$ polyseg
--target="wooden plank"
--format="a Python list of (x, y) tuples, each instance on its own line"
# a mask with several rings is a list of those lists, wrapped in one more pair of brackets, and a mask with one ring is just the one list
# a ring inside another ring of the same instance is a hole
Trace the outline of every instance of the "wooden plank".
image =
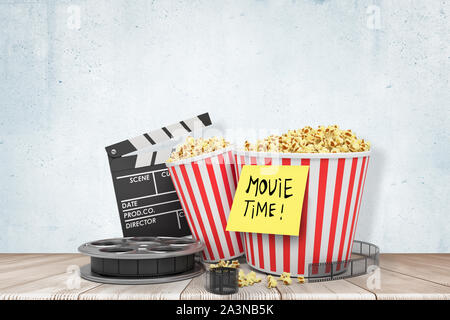
[[(377, 298), (373, 293), (344, 280), (336, 280), (323, 282), (307, 283), (301, 284), (297, 282), (297, 278), (292, 278), (293, 282), (292, 284), (287, 286), (279, 282), (278, 289), (280, 292), (283, 300), (373, 300)], [(359, 254), (352, 254), (351, 258), (355, 259), (361, 257)]]
[(353, 278), (346, 279), (346, 281), (350, 282), (364, 289), (372, 292), (376, 294), (377, 299), (384, 300), (418, 299), (433, 299), (435, 300), (450, 299), (450, 287), (445, 286), (399, 273), (380, 268), (380, 284), (379, 288), (372, 288), (373, 286), (371, 281), (369, 281), (370, 288), (369, 289), (367, 281), (369, 277), (373, 277), (375, 274), (371, 274)]
[(443, 263), (441, 264), (450, 265), (450, 253), (434, 253), (430, 254), (417, 254), (415, 255), (419, 257), (425, 255), (425, 256), (429, 256), (434, 258), (437, 260), (439, 260)]
[(377, 297), (371, 292), (361, 288), (345, 280), (338, 280), (323, 282), (309, 283), (299, 284), (296, 278), (292, 278), (293, 282), (291, 285), (285, 285), (280, 282), (278, 284), (278, 289), (280, 292), (283, 300), (373, 300)]
[(79, 295), (79, 299), (88, 300), (179, 300), (181, 293), (190, 282), (192, 279), (180, 281), (160, 284), (144, 285), (118, 285), (102, 284)]
[(54, 275), (33, 281), (24, 283), (1, 289), (0, 294), (0, 300), (31, 299), (78, 299), (79, 294), (93, 288), (98, 286), (100, 284), (83, 280), (76, 274), (65, 272), (67, 267), (73, 262), (79, 262), (73, 264), (85, 263), (85, 257), (78, 257), (71, 260), (67, 260), (65, 264), (62, 262), (56, 262), (31, 269), (38, 276), (42, 276), (48, 268), (52, 272), (59, 268), (64, 269), (64, 273)]
[[(24, 268), (38, 266), (44, 264), (62, 261), (72, 258), (76, 255), (72, 254), (46, 254), (44, 255), (39, 255), (32, 257), (22, 257), (15, 260), (6, 261), (7, 259), (6, 257), (4, 263), (0, 264), (0, 273), (9, 272), (7, 271), (12, 271)], [(77, 254), (76, 256), (82, 256)]]
[[(89, 257), (74, 254), (72, 255), (63, 255), (67, 258), (62, 261), (52, 261), (48, 263), (41, 261), (43, 264), (30, 266), (21, 269), (0, 274), (1, 283), (2, 291), (1, 289), (0, 299), (111, 299), (179, 299), (181, 291), (186, 287), (190, 280), (157, 285), (139, 286), (124, 286), (104, 285), (89, 281), (81, 280), (79, 289), (73, 290), (68, 290), (66, 282), (70, 275), (66, 274), (67, 266), (76, 265), (80, 266), (89, 263)], [(37, 276), (41, 280), (34, 281)], [(14, 282), (20, 281), (19, 285)], [(97, 286), (102, 289), (96, 290)], [(80, 297), (83, 292), (87, 293)]]
[(78, 299), (79, 294), (100, 285), (98, 284), (80, 279), (79, 286), (75, 288), (68, 287), (66, 283), (70, 277), (66, 274), (59, 274), (61, 275), (56, 275), (43, 279), (4, 289), (0, 292), (0, 300), (73, 300)]
[(43, 256), (46, 254), (20, 254), (14, 253), (16, 254), (0, 254), (0, 265), (4, 265), (14, 261), (24, 260), (41, 256)]
[(444, 268), (450, 270), (450, 254), (380, 254), (380, 263), (383, 263), (386, 259), (390, 260), (395, 259), (399, 261), (409, 261), (427, 265), (431, 268), (437, 267), (440, 268)]
[[(246, 264), (241, 264), (241, 269), (247, 273), (250, 271), (255, 271), (258, 277), (263, 279), (260, 283), (256, 283), (251, 286), (244, 287), (239, 289), (238, 293), (231, 295), (218, 295), (208, 292), (205, 288), (205, 274), (192, 280), (192, 281), (181, 294), (181, 300), (188, 300), (194, 299), (199, 300), (231, 300), (237, 299), (250, 300), (277, 300), (281, 299), (281, 295), (277, 289), (268, 289), (266, 286), (266, 275), (258, 271), (252, 269)], [(209, 267), (207, 263), (205, 267)]]
[(385, 254), (381, 256), (380, 263), (381, 268), (400, 273), (425, 280), (431, 281), (446, 286), (450, 286), (450, 259), (448, 259), (449, 255), (440, 255), (440, 256), (425, 254)]
[(67, 272), (67, 268), (72, 265), (76, 265), (80, 266), (89, 263), (89, 258), (84, 256), (76, 255), (68, 255), (64, 260), (54, 261), (47, 263), (44, 262), (39, 264), (30, 265), (5, 272), (0, 273), (0, 289), (2, 289), (22, 284), (51, 276), (53, 275), (60, 274)]

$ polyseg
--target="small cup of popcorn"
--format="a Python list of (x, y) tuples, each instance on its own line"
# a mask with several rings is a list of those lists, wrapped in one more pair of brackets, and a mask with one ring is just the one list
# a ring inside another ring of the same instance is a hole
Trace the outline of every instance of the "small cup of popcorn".
[(226, 226), (237, 184), (235, 165), (231, 145), (223, 138), (214, 137), (205, 139), (199, 138), (187, 137), (186, 141), (175, 149), (166, 163), (192, 233), (195, 238), (204, 242), (206, 247), (203, 253), (203, 259), (207, 262), (213, 262), (221, 260), (229, 260), (241, 256), (244, 252), (240, 233), (226, 231)]
[[(311, 263), (327, 263), (337, 261), (346, 261), (350, 255), (357, 224), (370, 154), (370, 143), (358, 137), (350, 130), (342, 130), (336, 125), (325, 127), (320, 125), (316, 130), (309, 126), (296, 130), (291, 130), (281, 135), (273, 135), (252, 143), (246, 141), (243, 148), (235, 151), (236, 172), (238, 179), (243, 165), (276, 165), (309, 166), (309, 172), (301, 218), (299, 236), (291, 236), (271, 234), (243, 233), (245, 243), (252, 244), (250, 248), (245, 247), (247, 262), (254, 268), (265, 272), (279, 275), (286, 271), (296, 277), (307, 275)], [(337, 272), (344, 270), (333, 270)]]

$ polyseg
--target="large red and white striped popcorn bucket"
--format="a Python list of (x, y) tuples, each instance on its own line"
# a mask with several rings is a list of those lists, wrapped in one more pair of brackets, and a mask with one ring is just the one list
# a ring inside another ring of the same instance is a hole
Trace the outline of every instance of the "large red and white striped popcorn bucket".
[(232, 148), (228, 147), (214, 152), (173, 162), (167, 163), (173, 183), (180, 199), (191, 231), (195, 238), (205, 243), (206, 248), (203, 252), (203, 259), (207, 262), (213, 262), (235, 258), (244, 254), (241, 233), (225, 231), (236, 188), (237, 180)]
[(243, 233), (246, 257), (248, 264), (254, 268), (267, 273), (278, 274), (288, 272), (295, 276), (308, 276), (308, 269), (310, 264), (314, 264), (312, 275), (318, 263), (345, 262), (337, 265), (337, 269), (343, 271), (350, 256), (359, 214), (370, 152), (360, 152), (332, 154), (270, 153), (238, 151), (235, 153), (236, 171), (238, 178), (244, 165), (301, 165), (310, 166), (298, 236), (252, 233)]

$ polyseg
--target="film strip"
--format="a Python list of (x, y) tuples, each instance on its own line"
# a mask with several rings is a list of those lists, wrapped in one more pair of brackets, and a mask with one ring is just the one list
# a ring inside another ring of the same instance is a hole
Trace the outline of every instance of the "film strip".
[[(211, 125), (211, 121), (208, 112), (194, 117), (120, 142), (105, 148), (108, 156), (123, 234), (126, 237), (149, 236), (185, 236), (191, 234), (182, 208), (165, 163), (173, 148), (169, 146), (158, 146), (168, 143), (172, 140)], [(150, 147), (154, 147), (155, 151), (144, 151)]]
[(328, 281), (360, 276), (372, 272), (379, 264), (379, 249), (376, 245), (362, 241), (354, 240), (352, 248), (352, 258), (346, 261), (340, 261), (321, 263), (313, 263), (309, 265), (308, 272), (308, 282), (317, 282)]

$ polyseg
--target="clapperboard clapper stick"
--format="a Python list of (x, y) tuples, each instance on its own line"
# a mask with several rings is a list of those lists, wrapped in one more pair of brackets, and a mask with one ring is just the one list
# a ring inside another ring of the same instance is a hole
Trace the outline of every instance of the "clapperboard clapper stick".
[(190, 230), (168, 170), (165, 163), (172, 151), (171, 147), (160, 148), (149, 152), (139, 152), (132, 155), (128, 154), (169, 141), (205, 127), (211, 125), (211, 121), (208, 112), (196, 117), (182, 121), (106, 147), (106, 151), (108, 156), (120, 217), (124, 237), (143, 236), (185, 236), (191, 234)]

